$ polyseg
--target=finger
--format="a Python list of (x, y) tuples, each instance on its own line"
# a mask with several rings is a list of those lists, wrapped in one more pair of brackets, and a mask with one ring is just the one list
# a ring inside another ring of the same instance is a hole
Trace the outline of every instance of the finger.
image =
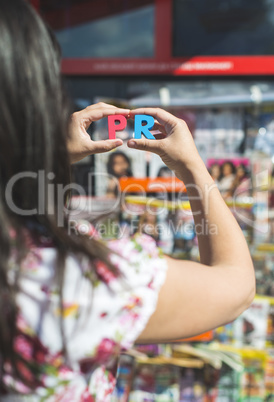
[(158, 108), (138, 108), (140, 109), (131, 110), (130, 112), (130, 116), (140, 115), (141, 114), (150, 115), (154, 117), (157, 121), (165, 127), (170, 126), (174, 126), (177, 122), (177, 118), (168, 112), (162, 109)]
[[(166, 130), (164, 126), (157, 121), (157, 119), (154, 119), (154, 126), (149, 130), (152, 131), (159, 131), (167, 136)], [(130, 114), (129, 113), (128, 119), (130, 120), (134, 120), (135, 116)], [(157, 135), (157, 133), (153, 133), (153, 135)]]
[(104, 153), (112, 150), (122, 145), (123, 145), (123, 141), (119, 139), (115, 139), (117, 140), (106, 140), (96, 141), (92, 141), (91, 149), (90, 149), (93, 154), (96, 153)]
[(89, 113), (96, 110), (104, 110), (108, 109), (108, 110), (112, 109), (114, 114), (114, 110), (124, 113), (126, 111), (128, 114), (130, 110), (131, 109), (119, 107), (109, 104), (107, 104), (103, 102), (99, 102), (99, 103), (92, 105), (88, 106), (83, 110)]
[[(93, 104), (88, 106), (84, 109), (82, 111), (90, 112), (90, 111), (98, 109), (102, 109), (107, 108), (116, 109), (119, 107), (117, 107), (113, 105), (102, 102), (98, 102), (100, 103)], [(124, 109), (120, 107), (118, 108), (120, 109)]]
[(157, 133), (152, 132), (152, 134), (155, 138), (155, 139), (159, 140), (160, 139), (164, 139), (168, 136), (166, 134), (159, 132), (155, 132)]
[(87, 108), (82, 111), (78, 113), (85, 117), (90, 118), (91, 118), (94, 122), (96, 118), (98, 120), (109, 115), (120, 114), (128, 116), (130, 111), (129, 109), (118, 108), (110, 106), (100, 107), (91, 109), (87, 109)]
[(160, 140), (151, 140), (147, 139), (143, 138), (145, 139), (130, 139), (127, 144), (129, 148), (132, 148), (145, 151), (149, 151), (155, 153), (159, 155), (162, 153), (163, 142), (160, 138)]
[(116, 106), (103, 102), (97, 102), (99, 103), (92, 104), (86, 107), (86, 109), (94, 109), (102, 107), (110, 107), (115, 108)]
[(98, 102), (98, 103), (87, 106), (86, 109), (90, 109), (103, 108), (107, 107), (114, 108), (126, 109), (120, 106), (117, 106), (103, 102)]
[[(167, 135), (165, 127), (157, 121), (157, 119), (154, 120), (154, 125), (151, 129), (150, 131), (159, 131), (164, 135), (161, 138), (166, 138)], [(129, 114), (128, 118), (131, 120), (134, 120), (135, 116), (130, 114)], [(157, 138), (160, 138), (160, 135), (158, 137), (158, 133), (152, 133), (154, 136), (157, 135)]]
[(78, 120), (87, 120), (84, 122), (86, 126), (94, 121), (96, 121), (113, 114), (121, 114), (124, 116), (128, 117), (129, 115), (130, 109), (119, 108), (115, 106), (111, 105), (109, 105), (106, 103), (100, 102), (89, 106), (84, 109), (74, 113), (72, 116), (73, 116)]
[(103, 118), (107, 117), (111, 115), (122, 115), (126, 117), (128, 117), (130, 111), (129, 109), (125, 109), (113, 107), (106, 106), (104, 107), (95, 108), (91, 109), (87, 109), (87, 108), (82, 111), (78, 112), (78, 117), (85, 120), (85, 126), (89, 126), (92, 122), (97, 121)]
[(152, 131), (157, 131), (155, 130), (159, 131), (164, 134), (167, 135), (166, 131), (164, 126), (155, 120), (154, 125), (151, 130)]

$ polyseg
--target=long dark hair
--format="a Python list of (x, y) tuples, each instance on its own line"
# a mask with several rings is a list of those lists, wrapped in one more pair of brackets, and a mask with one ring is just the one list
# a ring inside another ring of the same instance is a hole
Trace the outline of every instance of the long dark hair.
[(236, 172), (236, 168), (233, 162), (228, 160), (229, 161), (224, 161), (222, 165), (221, 166), (221, 178), (225, 177), (224, 176), (224, 172), (223, 174), (224, 168), (225, 165), (229, 165), (231, 169), (231, 174), (235, 174)]
[(133, 175), (131, 167), (131, 162), (129, 158), (124, 152), (120, 151), (115, 151), (115, 152), (110, 154), (107, 164), (107, 170), (108, 174), (112, 175), (116, 177), (117, 177), (117, 175), (114, 170), (113, 167), (114, 161), (117, 156), (120, 156), (124, 158), (124, 159), (128, 165), (127, 171), (126, 172), (126, 176), (128, 177), (132, 177)]
[[(25, 228), (43, 227), (52, 240), (57, 251), (56, 268), (56, 276), (60, 289), (60, 305), (62, 309), (62, 285), (67, 253), (72, 252), (88, 256), (91, 261), (99, 259), (107, 264), (110, 270), (119, 275), (109, 261), (108, 250), (100, 243), (78, 237), (69, 236), (66, 229), (66, 218), (63, 227), (57, 224), (58, 213), (62, 213), (66, 196), (61, 199), (55, 195), (50, 203), (45, 202), (48, 198), (48, 184), (67, 186), (70, 182), (70, 171), (69, 160), (66, 144), (70, 111), (69, 103), (65, 94), (60, 73), (58, 46), (52, 33), (28, 3), (24, 0), (0, 0), (0, 223), (0, 374), (2, 378), (7, 361), (13, 369), (13, 376), (27, 382), (22, 376), (17, 368), (18, 359), (22, 359), (14, 352), (14, 342), (17, 334), (16, 323), (17, 312), (16, 297), (20, 274), (20, 265), (28, 250), (25, 241)], [(8, 273), (8, 265), (12, 250), (16, 250), (18, 269), (11, 283)], [(11, 192), (6, 192), (12, 179), (17, 177)], [(11, 230), (16, 234), (12, 241), (10, 234)], [(44, 185), (39, 178), (39, 174), (43, 174)], [(27, 215), (20, 213), (20, 210), (28, 211)], [(62, 331), (62, 319), (60, 323)]]

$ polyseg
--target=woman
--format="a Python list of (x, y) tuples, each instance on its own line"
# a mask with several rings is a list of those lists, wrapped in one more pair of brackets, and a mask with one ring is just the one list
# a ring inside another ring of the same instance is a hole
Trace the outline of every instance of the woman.
[(172, 172), (168, 167), (164, 166), (161, 166), (159, 170), (156, 177), (161, 178), (159, 177), (164, 178), (168, 178), (172, 177)]
[(119, 184), (118, 180), (123, 177), (131, 177), (133, 176), (131, 167), (131, 163), (129, 157), (124, 153), (120, 151), (115, 152), (110, 154), (107, 165), (107, 171), (110, 177), (107, 188), (107, 195), (112, 198), (116, 198), (118, 195), (118, 188)]
[[(161, 109), (142, 109), (131, 111), (103, 104), (93, 105), (73, 115), (71, 120), (61, 83), (58, 57), (51, 35), (39, 17), (24, 0), (0, 0), (0, 220), (0, 316), (1, 400), (94, 401), (109, 401), (114, 387), (117, 362), (120, 351), (129, 348), (136, 342), (162, 342), (190, 336), (232, 321), (249, 306), (254, 296), (255, 287), (253, 267), (245, 240), (236, 222), (228, 210), (198, 154), (191, 135), (185, 123)], [(206, 236), (200, 230), (199, 241), (201, 264), (162, 257), (149, 237), (138, 236), (132, 239), (109, 242), (108, 247), (97, 241), (68, 235), (63, 210), (69, 182), (69, 161), (74, 162), (90, 154), (110, 150), (122, 144), (122, 140), (91, 141), (85, 129), (94, 121), (116, 113), (134, 118), (137, 114), (149, 114), (155, 117), (155, 128), (161, 130), (164, 138), (154, 141), (145, 139), (128, 141), (128, 147), (155, 152), (186, 186), (197, 225), (218, 228)], [(21, 399), (22, 394), (29, 396)]]
[(157, 212), (155, 211), (145, 211), (140, 217), (139, 223), (138, 226), (138, 232), (146, 234), (150, 236), (157, 242), (159, 239), (159, 233), (157, 225)]
[(109, 159), (107, 165), (107, 170), (108, 174), (112, 175), (117, 178), (124, 177), (124, 176), (131, 177), (133, 176), (131, 168), (131, 164), (130, 160), (126, 154), (120, 151), (117, 151), (111, 154), (110, 153)]
[(235, 196), (238, 197), (246, 197), (250, 195), (251, 183), (250, 176), (245, 165), (241, 163), (236, 168), (235, 178), (227, 194), (231, 197)]
[(209, 171), (209, 172), (214, 181), (218, 186), (219, 182), (221, 175), (221, 168), (219, 164), (218, 163), (214, 163), (210, 166)]
[(222, 164), (221, 169), (221, 176), (218, 187), (220, 191), (225, 199), (229, 197), (229, 191), (232, 185), (235, 178), (236, 169), (234, 164), (230, 161), (227, 161)]

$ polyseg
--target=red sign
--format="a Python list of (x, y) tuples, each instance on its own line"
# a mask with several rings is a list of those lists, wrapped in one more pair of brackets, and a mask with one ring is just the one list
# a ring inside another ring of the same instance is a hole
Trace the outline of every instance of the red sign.
[(166, 61), (146, 59), (63, 59), (62, 70), (64, 74), (72, 75), (76, 74), (87, 75), (170, 75), (178, 76), (199, 75), (274, 75), (274, 56), (213, 56), (211, 57), (196, 57), (189, 59), (184, 59), (180, 60), (176, 59)]

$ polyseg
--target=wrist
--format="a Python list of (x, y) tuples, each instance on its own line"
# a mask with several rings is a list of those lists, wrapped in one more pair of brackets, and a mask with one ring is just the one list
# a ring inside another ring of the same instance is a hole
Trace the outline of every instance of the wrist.
[(177, 178), (181, 180), (186, 184), (189, 183), (193, 183), (193, 181), (196, 181), (195, 178), (201, 177), (205, 175), (211, 177), (209, 174), (207, 169), (203, 161), (199, 155), (198, 153), (198, 155), (194, 157), (190, 160), (185, 161), (185, 160), (177, 163), (174, 172)]

